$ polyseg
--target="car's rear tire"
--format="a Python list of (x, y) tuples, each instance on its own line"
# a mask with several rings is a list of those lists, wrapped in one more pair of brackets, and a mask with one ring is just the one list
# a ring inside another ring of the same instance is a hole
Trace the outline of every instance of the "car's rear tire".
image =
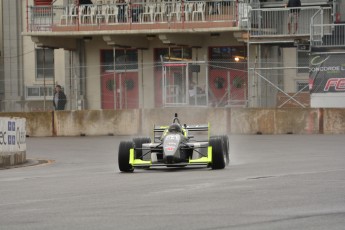
[(223, 146), (223, 142), (222, 138), (218, 137), (211, 137), (209, 141), (209, 145), (212, 146), (212, 163), (211, 165), (212, 169), (223, 169), (225, 168), (224, 151)]
[(134, 146), (133, 142), (129, 141), (123, 141), (121, 142), (120, 143), (118, 153), (118, 164), (120, 171), (125, 172), (133, 172), (134, 170), (134, 168), (129, 164), (130, 156), (130, 149), (133, 148), (134, 148)]
[(141, 159), (142, 161), (143, 157), (143, 150), (141, 150), (143, 144), (146, 143), (151, 143), (151, 138), (147, 137), (136, 137), (138, 138), (133, 138), (134, 148), (140, 148), (135, 150), (135, 158), (137, 159)]
[(230, 160), (229, 157), (229, 149), (230, 151), (229, 144), (229, 139), (227, 135), (222, 135), (220, 136), (221, 138), (223, 143), (224, 155), (224, 159), (226, 167), (228, 165), (229, 165)]

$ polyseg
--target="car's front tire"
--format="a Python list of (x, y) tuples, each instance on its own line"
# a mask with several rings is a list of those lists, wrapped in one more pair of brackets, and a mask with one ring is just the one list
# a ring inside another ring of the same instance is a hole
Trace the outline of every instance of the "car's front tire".
[(212, 146), (212, 163), (211, 165), (212, 169), (223, 169), (225, 168), (224, 151), (223, 146), (223, 142), (222, 138), (218, 137), (211, 137), (209, 141), (209, 145)]
[(134, 146), (133, 142), (129, 141), (123, 141), (121, 142), (120, 143), (118, 153), (118, 164), (120, 171), (125, 172), (133, 172), (134, 170), (133, 166), (129, 164), (130, 156), (130, 149), (133, 148), (134, 148)]

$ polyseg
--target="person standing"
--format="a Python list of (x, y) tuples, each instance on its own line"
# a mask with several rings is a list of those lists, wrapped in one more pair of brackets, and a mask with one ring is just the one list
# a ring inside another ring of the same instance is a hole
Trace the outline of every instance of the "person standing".
[(127, 9), (126, 5), (126, 1), (124, 0), (118, 0), (117, 2), (117, 6), (119, 10), (118, 13), (118, 22), (125, 22), (126, 16), (125, 17), (126, 13), (126, 9)]
[(65, 109), (65, 105), (67, 101), (65, 93), (62, 90), (62, 89), (60, 85), (56, 85), (55, 90), (54, 96), (53, 99), (53, 105), (56, 111), (57, 110), (63, 110)]
[(294, 23), (295, 26), (295, 29), (293, 33), (295, 34), (297, 32), (298, 26), (298, 17), (300, 9), (296, 9), (296, 7), (301, 7), (301, 1), (299, 0), (289, 0), (287, 4), (286, 5), (287, 8), (293, 8), (295, 9), (290, 9), (288, 20), (288, 32), (290, 35), (291, 31), (291, 27)]

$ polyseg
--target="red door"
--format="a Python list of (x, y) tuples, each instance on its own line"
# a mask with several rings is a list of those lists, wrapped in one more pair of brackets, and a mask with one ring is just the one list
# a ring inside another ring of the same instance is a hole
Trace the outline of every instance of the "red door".
[[(210, 94), (210, 101), (218, 105), (230, 103), (228, 100), (235, 101), (244, 101), (246, 96), (245, 92), (247, 83), (247, 73), (241, 70), (236, 70), (234, 69), (230, 70), (214, 69), (210, 70), (209, 79), (209, 86), (211, 91)], [(230, 96), (229, 94), (230, 91)]]
[(114, 79), (114, 72), (109, 72), (102, 75), (102, 109), (134, 109), (139, 107), (139, 99), (138, 76), (138, 72), (117, 72), (115, 75), (115, 82)]

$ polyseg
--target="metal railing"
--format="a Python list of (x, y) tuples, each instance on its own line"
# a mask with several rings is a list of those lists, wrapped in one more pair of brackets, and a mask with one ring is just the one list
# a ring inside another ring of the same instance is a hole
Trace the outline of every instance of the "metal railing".
[(310, 36), (310, 25), (312, 17), (319, 11), (322, 12), (323, 16), (321, 23), (328, 23), (332, 22), (331, 8), (311, 7), (296, 7), (294, 8), (277, 8), (255, 9), (250, 10), (249, 19), (250, 23), (249, 25), (249, 30), (250, 36), (254, 38), (265, 37), (275, 37), (280, 36), (284, 37), (292, 35), (297, 36)]
[[(123, 109), (144, 108), (143, 101), (150, 101), (156, 108), (165, 107), (246, 107), (248, 92), (247, 93), (248, 79), (245, 61), (218, 60), (204, 61), (171, 61), (157, 62), (116, 64), (116, 72), (112, 63), (103, 63), (97, 66), (90, 66), (86, 68), (96, 68), (100, 70), (100, 74), (87, 77), (88, 84), (100, 81), (100, 85), (89, 88), (82, 99), (80, 95), (81, 86), (78, 84), (86, 77), (66, 73), (66, 80), (61, 82), (67, 97), (66, 110), (97, 109)], [(45, 86), (41, 81), (37, 80), (35, 84), (22, 84), (22, 90), (18, 91), (18, 87), (6, 87), (0, 96), (0, 112), (53, 111), (53, 87), (51, 79)], [(154, 80), (142, 83), (140, 79), (148, 79), (144, 69), (153, 69)], [(65, 72), (75, 73), (79, 66), (64, 69)], [(0, 85), (8, 85), (12, 83), (11, 79), (0, 80)], [(30, 73), (32, 66), (23, 70)]]
[(311, 27), (311, 34), (310, 38), (311, 46), (314, 47), (322, 48), (337, 47), (345, 47), (345, 24), (312, 24)]
[[(179, 2), (164, 2), (130, 3), (79, 5), (56, 6), (58, 5), (44, 6), (28, 6), (28, 31), (70, 31), (72, 28), (74, 31), (103, 30), (113, 30), (156, 29), (193, 28), (226, 27), (237, 26), (238, 17), (244, 14), (238, 12), (238, 5), (236, 0), (204, 1), (188, 1), (184, 0)], [(206, 22), (213, 22), (211, 26)]]

